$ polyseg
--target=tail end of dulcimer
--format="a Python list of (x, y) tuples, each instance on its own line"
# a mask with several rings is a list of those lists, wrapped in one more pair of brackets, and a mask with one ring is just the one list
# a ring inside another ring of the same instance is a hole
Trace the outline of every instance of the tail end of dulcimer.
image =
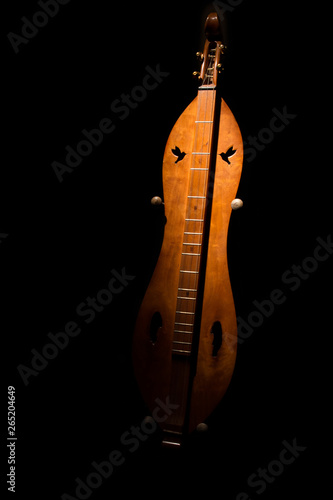
[(205, 26), (206, 41), (203, 52), (199, 53), (201, 64), (201, 71), (196, 73), (199, 81), (198, 94), (181, 115), (172, 129), (166, 145), (163, 161), (163, 197), (157, 196), (152, 199), (153, 204), (164, 204), (166, 223), (163, 242), (158, 260), (138, 314), (133, 337), (133, 365), (140, 391), (154, 419), (162, 429), (164, 446), (179, 447), (186, 436), (203, 423), (221, 401), (229, 385), (235, 365), (237, 342), (237, 322), (228, 266), (227, 247), (228, 230), (232, 209), (242, 205), (235, 200), (241, 176), (243, 160), (243, 144), (240, 129), (229, 107), (220, 96), (218, 82), (221, 77), (225, 47), (221, 39), (217, 13), (208, 15)]

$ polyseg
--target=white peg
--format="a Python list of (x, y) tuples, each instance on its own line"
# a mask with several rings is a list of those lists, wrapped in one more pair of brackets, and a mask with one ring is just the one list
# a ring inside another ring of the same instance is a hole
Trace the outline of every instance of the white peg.
[(154, 205), (164, 205), (164, 203), (163, 203), (161, 198), (158, 196), (154, 196), (151, 200), (151, 204)]
[(240, 199), (237, 198), (235, 199), (231, 202), (231, 206), (232, 210), (237, 210), (242, 207), (243, 207), (243, 201)]
[(204, 423), (199, 423), (196, 428), (196, 430), (200, 433), (204, 433), (208, 431), (208, 425)]

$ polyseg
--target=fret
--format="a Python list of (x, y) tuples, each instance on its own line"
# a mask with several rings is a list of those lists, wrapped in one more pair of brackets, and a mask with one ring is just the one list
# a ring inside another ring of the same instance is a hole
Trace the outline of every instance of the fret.
[[(201, 230), (203, 226), (203, 222), (201, 221), (188, 221), (186, 222), (187, 226), (187, 229), (196, 229), (196, 224), (200, 224), (200, 228)], [(196, 239), (195, 237), (195, 241), (199, 243), (201, 238), (197, 237)]]
[(191, 304), (189, 303), (187, 303), (185, 307), (185, 303), (182, 303), (182, 304), (178, 301), (182, 300), (194, 300), (192, 299), (196, 300), (196, 298), (194, 297), (178, 297), (177, 295), (178, 302), (177, 300), (177, 308), (178, 306), (181, 310), (182, 309), (182, 305), (184, 305), (186, 310), (187, 309), (189, 308), (187, 307), (189, 304), (191, 308)]
[[(176, 297), (182, 299), (186, 298), (186, 297)], [(192, 292), (194, 295), (196, 294), (197, 290), (194, 291), (196, 292)], [(187, 292), (187, 296), (187, 297), (190, 295), (188, 295), (190, 292)], [(195, 298), (194, 296), (193, 298)]]
[(179, 277), (176, 312), (175, 316), (172, 352), (179, 355), (190, 356), (193, 336), (196, 309), (201, 258), (202, 239), (205, 221), (206, 207), (206, 191), (208, 183), (211, 157), (211, 146), (214, 120), (215, 94), (210, 92), (203, 93), (199, 92), (198, 112), (196, 118), (196, 135), (192, 153), (192, 163), (190, 167), (190, 186), (187, 196), (187, 203), (185, 215), (185, 224)]
[(192, 345), (192, 344), (191, 342), (177, 341), (174, 340), (173, 343), (178, 344), (188, 345)]
[(201, 246), (201, 244), (199, 243), (183, 243), (183, 245), (190, 246)]
[[(203, 225), (203, 221), (187, 221), (186, 223), (187, 227), (186, 228), (190, 230), (192, 230), (196, 229), (196, 225), (199, 224), (200, 224), (200, 229), (202, 229)], [(199, 239), (198, 242), (200, 241)]]
[(172, 349), (173, 354), (174, 353), (186, 355), (190, 355), (191, 353), (191, 351), (180, 350), (176, 349)]
[[(183, 314), (194, 315), (194, 312), (188, 312), (180, 311), (176, 311), (176, 313)], [(190, 333), (188, 332), (183, 332), (186, 333)]]
[(199, 92), (201, 90), (214, 90), (216, 89), (216, 85), (203, 85), (198, 88)]
[(186, 256), (182, 261), (182, 267), (184, 267), (186, 268), (186, 272), (190, 273), (197, 274), (198, 264), (199, 260), (198, 257), (194, 260), (195, 259), (190, 259), (186, 260), (187, 258)]

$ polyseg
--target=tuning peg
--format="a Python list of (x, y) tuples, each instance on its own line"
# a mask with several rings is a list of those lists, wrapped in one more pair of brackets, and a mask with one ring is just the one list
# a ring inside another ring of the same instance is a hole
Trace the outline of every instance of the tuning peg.
[(151, 204), (155, 206), (165, 205), (164, 204), (164, 203), (160, 197), (158, 196), (154, 196), (151, 200)]
[(204, 433), (208, 431), (208, 425), (204, 423), (199, 423), (196, 428), (197, 432), (202, 433)]
[(199, 79), (200, 79), (200, 72), (196, 71), (193, 72), (193, 77)]
[(231, 203), (231, 206), (232, 210), (237, 210), (241, 208), (242, 206), (243, 208), (243, 201), (240, 199), (236, 199), (238, 198), (234, 199)]
[(221, 63), (218, 63), (217, 65), (217, 69), (219, 73), (225, 69), (223, 68)]
[(196, 55), (197, 59), (201, 61), (202, 61), (204, 57), (202, 52), (197, 52)]

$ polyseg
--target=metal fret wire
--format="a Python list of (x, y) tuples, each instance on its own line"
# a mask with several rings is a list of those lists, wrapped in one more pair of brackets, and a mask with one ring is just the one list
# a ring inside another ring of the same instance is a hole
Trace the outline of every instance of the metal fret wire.
[[(182, 425), (182, 419), (185, 415), (184, 403), (186, 405), (188, 390), (188, 376), (184, 376), (184, 368), (186, 372), (186, 365), (173, 364), (172, 379), (170, 389), (170, 394), (178, 395), (176, 399), (180, 402), (180, 408), (177, 414), (170, 417), (177, 426)], [(185, 333), (174, 333), (174, 342), (180, 342), (185, 341), (189, 344), (180, 343), (174, 344), (173, 352), (179, 354), (190, 354), (192, 343), (192, 335)], [(188, 278), (184, 280), (185, 273), (181, 273), (179, 277), (178, 291), (186, 289), (196, 290), (189, 292), (196, 295), (198, 287), (198, 275), (186, 275), (189, 276), (195, 276), (195, 286), (189, 286)], [(201, 254), (202, 230), (200, 235), (189, 235), (185, 233), (196, 233), (196, 229), (191, 231), (184, 231), (183, 244), (188, 236), (192, 236), (200, 238), (200, 246), (196, 245), (196, 249), (198, 248)], [(205, 195), (201, 211), (204, 212), (205, 208), (205, 200), (207, 192), (208, 173), (205, 173), (204, 191)], [(203, 100), (199, 91), (197, 118), (199, 122), (202, 100)], [(210, 114), (211, 119), (213, 116), (213, 107), (215, 103), (215, 90), (210, 96), (212, 99)], [(194, 324), (190, 321), (183, 321), (177, 318), (177, 312), (175, 321), (174, 330), (178, 329), (175, 323), (187, 323)], [(206, 120), (208, 94), (213, 91), (205, 92), (205, 122)], [(190, 189), (188, 194), (194, 194), (192, 190), (193, 186), (193, 171), (190, 170), (191, 176)], [(197, 146), (198, 132), (199, 124), (196, 124), (195, 140), (194, 145)], [(192, 199), (188, 197), (186, 212), (190, 209)], [(210, 129), (209, 138), (209, 143), (211, 146), (211, 137), (212, 129)], [(191, 315), (186, 315), (187, 320), (191, 319)], [(192, 165), (195, 160), (195, 156), (192, 156)], [(182, 299), (177, 299), (177, 311), (178, 309), (178, 301)], [(185, 338), (179, 338), (180, 335), (185, 336)], [(198, 260), (201, 257), (192, 257)], [(204, 157), (209, 160), (209, 156)], [(183, 327), (187, 330), (187, 325)], [(189, 345), (189, 351), (186, 349)], [(189, 303), (193, 301), (185, 301)], [(186, 256), (187, 259), (191, 257)], [(193, 331), (193, 327), (190, 327)], [(201, 142), (203, 143), (203, 138)], [(184, 256), (182, 256), (182, 261)]]
[[(196, 156), (193, 154), (190, 172), (190, 180), (189, 195), (186, 210), (186, 219), (183, 244), (187, 244), (184, 249), (188, 246), (187, 237), (187, 233), (198, 233), (191, 239), (196, 241), (195, 247), (196, 252), (189, 255), (185, 252), (188, 255), (182, 255), (181, 262), (181, 270), (186, 271), (192, 270), (192, 273), (180, 273), (178, 292), (176, 318), (174, 332), (174, 340), (177, 345), (181, 342), (187, 342), (184, 345), (188, 346), (188, 351), (184, 349), (184, 353), (191, 351), (193, 328), (193, 323), (187, 323), (190, 331), (181, 331), (177, 329), (176, 324), (184, 321), (178, 317), (181, 312), (188, 318), (194, 314), (196, 303), (196, 297), (198, 286), (198, 275), (200, 263), (203, 227), (208, 179), (208, 167), (204, 175), (203, 192), (199, 193), (193, 193), (194, 178), (196, 174)], [(215, 101), (215, 94), (209, 94), (214, 91), (204, 92), (204, 95), (199, 94), (195, 136), (194, 145), (195, 152), (201, 152), (205, 153), (203, 143), (206, 138), (208, 126), (208, 147), (211, 147), (213, 120), (212, 120)], [(201, 213), (195, 216), (201, 221), (193, 222), (193, 215), (192, 211), (195, 194), (198, 195), (201, 205)], [(192, 290), (188, 293), (194, 294), (193, 300), (187, 300), (189, 297), (181, 297), (181, 290)], [(201, 156), (207, 168), (209, 165), (210, 156), (206, 154)], [(194, 223), (195, 225), (199, 224), (199, 230), (189, 231), (189, 226)], [(198, 138), (198, 132), (201, 124), (203, 125), (203, 137)], [(204, 113), (204, 120), (199, 120), (203, 105), (205, 106)], [(180, 335), (187, 337), (179, 339)], [(174, 349), (174, 353), (180, 350)], [(198, 190), (198, 179), (196, 179), (197, 183)], [(207, 102), (210, 98), (210, 103)]]

